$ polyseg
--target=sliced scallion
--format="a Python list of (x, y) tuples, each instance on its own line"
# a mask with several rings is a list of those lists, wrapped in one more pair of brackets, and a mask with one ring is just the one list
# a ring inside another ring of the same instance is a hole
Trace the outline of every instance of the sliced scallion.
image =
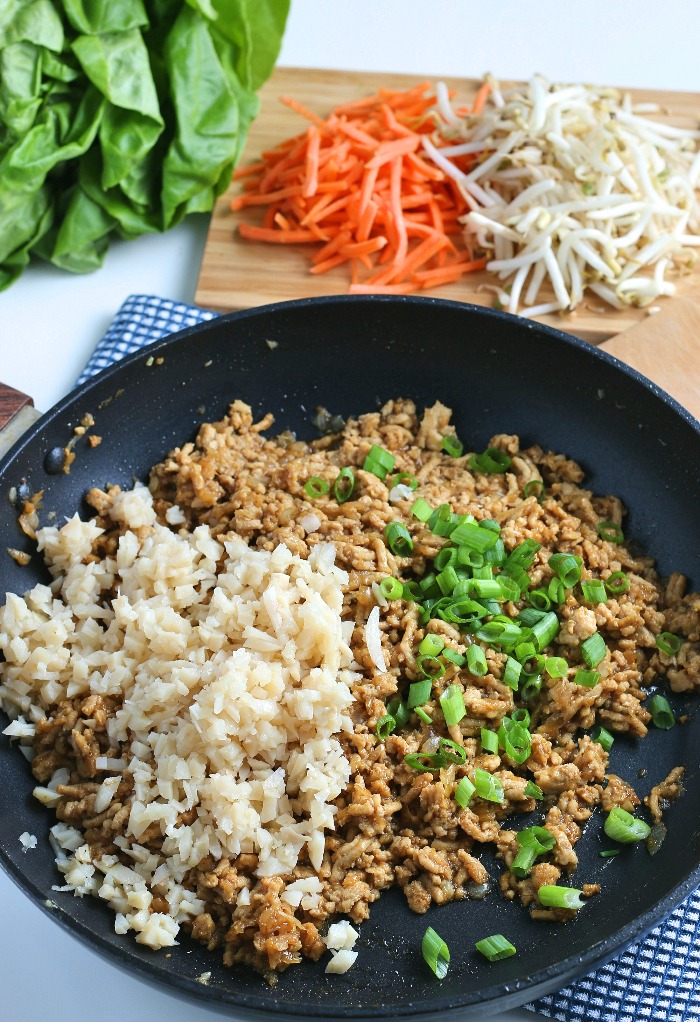
[(583, 597), (588, 603), (597, 604), (607, 602), (607, 594), (604, 582), (598, 579), (592, 580), (585, 580), (581, 582), (581, 589)]
[(623, 571), (618, 571), (613, 573), (604, 580), (604, 584), (608, 592), (612, 595), (621, 595), (629, 590), (630, 584), (628, 575)]
[(538, 800), (541, 800), (544, 796), (543, 790), (532, 781), (528, 781), (525, 787), (524, 792), (524, 796)]
[(353, 469), (348, 466), (342, 468), (335, 480), (333, 486), (334, 495), (338, 503), (341, 504), (349, 500), (353, 494), (355, 486), (355, 478)]
[(475, 944), (476, 949), (487, 958), (491, 962), (498, 961), (512, 956), (517, 953), (516, 947), (501, 934), (496, 934), (480, 940)]
[(372, 445), (367, 455), (363, 464), (363, 470), (367, 471), (384, 480), (389, 472), (394, 468), (395, 460), (395, 456), (380, 446), (376, 445)]
[(545, 486), (541, 479), (530, 479), (525, 485), (523, 489), (523, 498), (527, 499), (531, 496), (535, 496), (538, 502), (541, 502), (545, 494)]
[(330, 489), (330, 484), (324, 479), (320, 477), (314, 476), (307, 481), (304, 486), (305, 494), (311, 499), (317, 499), (328, 493)]
[(583, 687), (590, 688), (594, 687), (600, 682), (600, 673), (595, 670), (588, 670), (581, 668), (576, 671), (573, 679), (574, 683)]
[(499, 803), (503, 802), (505, 797), (502, 785), (500, 779), (482, 768), (475, 768), (474, 773), (474, 785), (478, 796), (485, 800)]
[(609, 520), (603, 520), (598, 523), (597, 527), (598, 535), (604, 540), (616, 544), (620, 544), (624, 542), (624, 535), (623, 531), (619, 525)]
[(522, 667), (519, 661), (508, 655), (505, 665), (502, 679), (503, 683), (516, 692), (518, 689), (520, 676), (522, 671)]
[(397, 722), (394, 716), (390, 714), (386, 714), (378, 719), (376, 726), (376, 734), (379, 739), (383, 741), (396, 729)]
[(614, 739), (613, 735), (600, 725), (595, 725), (590, 732), (591, 739), (603, 747), (605, 751), (609, 751), (614, 743)]
[(414, 708), (416, 714), (425, 724), (432, 724), (432, 719), (428, 713), (424, 710), (422, 706), (418, 706)]
[(422, 498), (418, 498), (411, 507), (411, 514), (421, 522), (427, 522), (433, 512), (433, 510), (429, 504)]
[(466, 662), (466, 657), (449, 647), (445, 647), (442, 651), (443, 658), (453, 664), (459, 667), (463, 666)]
[(444, 641), (441, 636), (433, 633), (428, 633), (420, 643), (418, 649), (420, 654), (425, 654), (431, 656), (438, 656), (444, 648)]
[(384, 577), (379, 584), (380, 593), (389, 601), (399, 599), (403, 596), (404, 586), (398, 579), (391, 577)]
[(474, 786), (468, 777), (463, 777), (456, 786), (453, 796), (458, 805), (462, 808), (466, 808), (476, 790)]
[(586, 903), (581, 900), (583, 892), (577, 889), (555, 885), (542, 885), (538, 891), (538, 898), (541, 904), (546, 907), (576, 910), (581, 908)]
[(447, 765), (447, 761), (444, 756), (433, 753), (420, 752), (409, 754), (403, 757), (406, 765), (419, 772), (427, 772), (436, 771)]
[(450, 953), (447, 945), (431, 926), (426, 929), (422, 942), (422, 952), (424, 959), (432, 971), (439, 980), (443, 979), (447, 973), (450, 960)]
[(675, 717), (668, 701), (664, 696), (657, 693), (650, 698), (648, 705), (648, 709), (652, 717), (652, 721), (657, 728), (667, 730), (675, 725)]
[(663, 631), (656, 636), (656, 646), (664, 653), (669, 656), (676, 656), (681, 649), (682, 641), (678, 635), (667, 631)]
[(581, 643), (580, 648), (581, 654), (584, 661), (589, 668), (595, 668), (605, 658), (607, 651), (604, 639), (599, 632), (595, 632)]
[(498, 736), (495, 732), (485, 728), (481, 728), (481, 746), (484, 751), (491, 754), (497, 754), (499, 745)]
[(485, 473), (503, 473), (507, 471), (511, 464), (511, 458), (506, 452), (496, 448), (488, 448), (481, 454), (473, 454), (470, 458), (469, 462), (470, 468), (475, 471)]
[(456, 458), (460, 457), (463, 453), (464, 447), (463, 443), (454, 435), (448, 434), (442, 437), (441, 448), (442, 450), (451, 457)]
[(488, 672), (488, 667), (485, 654), (483, 650), (480, 646), (474, 644), (469, 646), (467, 653), (467, 669), (473, 676), (482, 677)]
[(418, 481), (412, 474), (405, 472), (399, 472), (391, 477), (390, 483), (391, 489), (398, 485), (403, 485), (408, 486), (411, 490), (415, 490), (419, 486)]
[(407, 703), (407, 708), (412, 709), (422, 705), (430, 699), (432, 687), (432, 682), (428, 679), (412, 683), (409, 687)]
[(437, 754), (445, 758), (446, 762), (461, 765), (466, 761), (466, 752), (465, 748), (452, 740), (447, 738), (441, 738), (438, 747)]
[(385, 535), (389, 546), (392, 552), (397, 556), (405, 557), (409, 556), (413, 549), (413, 542), (408, 531), (404, 525), (397, 521), (392, 521), (386, 526)]
[(466, 713), (466, 708), (464, 702), (463, 691), (459, 685), (453, 684), (448, 686), (440, 697), (440, 703), (447, 726), (449, 727), (459, 723)]
[(545, 657), (544, 664), (544, 670), (550, 677), (556, 679), (565, 677), (568, 670), (568, 662), (562, 657), (555, 656)]
[(651, 827), (645, 821), (635, 818), (632, 814), (616, 805), (609, 813), (604, 823), (604, 832), (611, 839), (623, 843), (632, 843), (646, 839), (651, 832)]
[(581, 580), (581, 558), (576, 555), (565, 553), (554, 553), (550, 558), (548, 563), (550, 568), (559, 578), (566, 588), (571, 588)]

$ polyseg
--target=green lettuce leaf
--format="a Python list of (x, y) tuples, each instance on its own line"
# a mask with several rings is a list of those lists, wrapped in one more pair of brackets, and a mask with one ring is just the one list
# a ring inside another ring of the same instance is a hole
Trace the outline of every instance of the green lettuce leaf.
[(0, 289), (9, 286), (36, 257), (73, 272), (87, 272), (100, 266), (112, 238), (167, 230), (191, 212), (208, 211), (228, 185), (259, 103), (255, 94), (271, 72), (278, 55), (289, 9), (287, 0), (0, 0)]

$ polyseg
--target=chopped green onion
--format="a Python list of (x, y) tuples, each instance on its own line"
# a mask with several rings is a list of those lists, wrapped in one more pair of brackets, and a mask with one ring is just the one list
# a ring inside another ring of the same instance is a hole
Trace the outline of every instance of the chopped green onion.
[(481, 728), (481, 742), (482, 748), (486, 753), (497, 754), (499, 745), (498, 736), (495, 732), (485, 728)]
[(408, 580), (402, 584), (402, 598), (407, 601), (419, 602), (423, 599), (423, 594), (419, 584), (414, 580)]
[(449, 539), (459, 547), (463, 547), (483, 553), (496, 545), (499, 536), (491, 530), (474, 523), (468, 521), (457, 525), (451, 533)]
[(612, 595), (619, 595), (629, 590), (630, 585), (628, 575), (623, 571), (618, 571), (611, 574), (604, 582), (607, 591)]
[(398, 485), (407, 485), (411, 490), (415, 490), (419, 486), (418, 481), (412, 474), (405, 472), (398, 472), (391, 478), (390, 483), (391, 488), (392, 488)]
[(600, 725), (595, 725), (590, 732), (590, 736), (593, 741), (601, 745), (605, 751), (609, 751), (614, 742), (614, 736)]
[(529, 701), (538, 695), (542, 686), (542, 680), (541, 676), (537, 675), (536, 676), (528, 677), (520, 691), (521, 698), (526, 701)]
[(518, 624), (512, 621), (491, 620), (482, 625), (475, 633), (477, 638), (492, 645), (500, 645), (510, 643), (516, 641), (521, 634), (521, 630)]
[(436, 576), (437, 582), (443, 595), (450, 596), (460, 580), (454, 567), (448, 566)]
[(550, 558), (548, 563), (550, 568), (559, 578), (566, 588), (571, 588), (581, 580), (581, 558), (576, 555), (565, 553), (554, 553)]
[(656, 645), (662, 652), (669, 656), (675, 656), (681, 650), (682, 641), (680, 637), (668, 631), (665, 631), (656, 636)]
[(598, 535), (602, 539), (615, 544), (621, 544), (624, 540), (624, 535), (623, 531), (619, 525), (609, 520), (603, 520), (598, 523), (597, 527)]
[(379, 584), (380, 593), (389, 601), (399, 599), (403, 596), (404, 586), (398, 579), (391, 577), (384, 577)]
[(519, 599), (521, 594), (521, 589), (516, 580), (509, 576), (504, 574), (500, 574), (497, 580), (501, 593), (502, 599), (509, 601), (515, 601)]
[(440, 697), (440, 702), (446, 724), (449, 727), (458, 723), (466, 715), (466, 708), (464, 702), (463, 691), (459, 685), (453, 684), (448, 686)]
[(408, 531), (404, 525), (397, 521), (392, 521), (387, 526), (385, 530), (385, 535), (390, 548), (395, 555), (403, 557), (409, 556), (413, 549), (413, 542)]
[(446, 621), (459, 624), (468, 624), (487, 615), (487, 610), (479, 603), (466, 597), (459, 597), (447, 601), (442, 616)]
[(604, 850), (599, 852), (599, 856), (603, 858), (608, 858), (617, 856), (620, 852), (620, 849), (610, 849)]
[(607, 650), (603, 637), (599, 632), (595, 633), (583, 641), (580, 645), (580, 649), (582, 657), (587, 666), (594, 669), (606, 656)]
[(541, 544), (535, 540), (529, 539), (520, 543), (508, 556), (504, 565), (504, 569), (508, 570), (512, 565), (524, 569), (531, 565), (537, 553), (541, 548)]
[(493, 519), (486, 518), (481, 520), (480, 520), (479, 524), (481, 528), (487, 529), (494, 532), (498, 535), (501, 531), (501, 527), (498, 522)]
[(420, 588), (424, 596), (429, 598), (435, 595), (440, 596), (440, 589), (437, 584), (435, 572), (430, 572), (421, 579), (419, 583)]
[(521, 592), (527, 591), (530, 585), (530, 579), (527, 573), (523, 568), (516, 564), (505, 565), (504, 563), (502, 570), (503, 575), (512, 579), (518, 586)]
[(536, 649), (534, 643), (527, 641), (519, 642), (515, 649), (515, 655), (518, 661), (522, 664), (536, 655)]
[(434, 534), (444, 538), (450, 536), (452, 532), (458, 525), (458, 516), (453, 514), (449, 504), (445, 503), (434, 510), (427, 522), (427, 526)]
[(454, 435), (448, 434), (442, 437), (441, 449), (451, 457), (456, 458), (461, 456), (464, 448), (462, 442)]
[(524, 796), (533, 798), (540, 801), (544, 796), (543, 790), (532, 781), (528, 781), (525, 787), (524, 792)]
[(449, 647), (445, 647), (442, 652), (443, 658), (460, 667), (466, 663), (466, 657)]
[(575, 910), (581, 908), (586, 903), (581, 900), (583, 892), (577, 889), (554, 885), (542, 885), (537, 892), (540, 903), (545, 907), (571, 909)]
[(600, 682), (600, 673), (595, 670), (588, 670), (580, 668), (576, 672), (573, 679), (574, 683), (583, 687), (590, 688), (594, 687)]
[(372, 445), (367, 455), (363, 464), (363, 469), (384, 480), (389, 472), (394, 468), (395, 460), (395, 456), (378, 445)]
[(524, 829), (517, 834), (516, 838), (519, 844), (524, 847), (531, 846), (539, 849), (538, 854), (542, 854), (552, 850), (556, 844), (556, 838), (546, 827), (538, 826), (533, 826)]
[(429, 700), (431, 695), (432, 685), (431, 680), (427, 679), (412, 683), (409, 687), (409, 692), (407, 702), (407, 708), (412, 709), (423, 704)]
[(505, 562), (506, 558), (506, 552), (503, 540), (499, 537), (493, 547), (484, 551), (483, 556), (486, 563), (493, 564), (499, 566)]
[(424, 959), (435, 975), (440, 980), (444, 978), (448, 970), (450, 958), (450, 953), (447, 945), (431, 926), (426, 929), (422, 942), (422, 952)]
[(518, 851), (509, 869), (517, 878), (522, 879), (529, 875), (537, 857), (537, 851), (535, 847), (531, 846), (527, 847), (521, 847)]
[(432, 753), (418, 752), (420, 753), (412, 753), (404, 756), (404, 762), (410, 767), (420, 772), (428, 772), (438, 770), (447, 765), (447, 761), (444, 756)]
[(468, 595), (476, 597), (480, 599), (498, 599), (502, 594), (501, 586), (499, 581), (494, 579), (482, 579), (474, 577), (474, 578), (467, 580), (468, 586)]
[(548, 611), (551, 605), (551, 601), (544, 589), (537, 589), (531, 590), (527, 593), (527, 601), (532, 608), (544, 611)]
[(525, 607), (519, 614), (517, 620), (519, 624), (527, 628), (531, 628), (531, 626), (543, 619), (547, 613), (547, 610), (542, 610), (532, 607)]
[(593, 604), (607, 603), (607, 594), (604, 582), (598, 579), (593, 580), (585, 580), (581, 582), (582, 595), (586, 601)]
[(398, 697), (394, 697), (387, 706), (387, 712), (395, 718), (397, 729), (402, 727), (410, 720), (410, 712), (403, 701)]
[(447, 738), (441, 738), (439, 744), (437, 752), (441, 756), (449, 763), (453, 763), (461, 765), (466, 761), (466, 752), (465, 748), (452, 740)]
[(566, 593), (564, 584), (558, 576), (550, 580), (547, 589), (547, 594), (553, 604), (559, 606), (565, 602), (566, 598)]
[(526, 677), (536, 676), (542, 673), (546, 659), (542, 654), (534, 654), (521, 662), (522, 670)]
[(415, 707), (415, 712), (424, 723), (428, 724), (432, 724), (432, 719), (428, 713), (420, 706)]
[(342, 468), (335, 480), (333, 488), (335, 497), (338, 503), (342, 504), (348, 500), (353, 494), (355, 486), (355, 478), (353, 469), (347, 466)]
[(539, 653), (551, 643), (558, 633), (560, 629), (560, 624), (556, 614), (549, 610), (542, 619), (532, 625), (532, 639)]
[(470, 457), (469, 464), (472, 469), (479, 472), (488, 473), (505, 473), (511, 464), (511, 459), (507, 453), (497, 448), (488, 448), (480, 455), (474, 454)]
[(604, 823), (604, 832), (608, 837), (621, 843), (632, 843), (638, 841), (645, 840), (651, 832), (651, 826), (644, 821), (636, 818), (631, 814), (619, 806), (615, 806), (609, 813)]
[(433, 633), (427, 633), (419, 645), (418, 649), (420, 654), (425, 654), (431, 656), (438, 656), (444, 648), (444, 641), (441, 636)]
[(500, 779), (481, 768), (475, 768), (474, 773), (474, 783), (477, 795), (485, 800), (500, 803), (504, 802), (504, 792)]
[(665, 697), (659, 694), (655, 694), (650, 699), (648, 705), (648, 709), (652, 717), (652, 721), (657, 728), (667, 730), (675, 725), (675, 717), (668, 701)]
[(518, 661), (512, 657), (508, 655), (505, 666), (502, 679), (503, 683), (516, 692), (518, 689), (522, 666)]
[(544, 659), (544, 671), (552, 678), (562, 678), (566, 676), (568, 669), (568, 664), (564, 657), (560, 657), (551, 656)]
[(433, 559), (433, 566), (436, 571), (441, 571), (450, 566), (454, 567), (457, 562), (457, 548), (447, 545), (439, 551)]
[(420, 671), (429, 679), (435, 679), (443, 676), (446, 670), (445, 666), (437, 656), (426, 654), (419, 654), (416, 658), (416, 663)]
[(396, 729), (397, 722), (394, 716), (390, 714), (386, 714), (377, 720), (376, 729), (376, 734), (379, 739), (383, 741)]
[(434, 511), (427, 502), (421, 497), (416, 500), (412, 506), (411, 511), (412, 515), (420, 521), (426, 523)]
[(500, 934), (495, 935), (479, 940), (475, 945), (476, 949), (487, 958), (491, 962), (498, 961), (512, 956), (517, 953), (516, 947)]
[(479, 645), (470, 645), (467, 651), (467, 667), (470, 674), (479, 677), (483, 677), (488, 672), (488, 667), (485, 654), (483, 650)]
[(320, 477), (314, 476), (309, 479), (304, 485), (304, 489), (307, 496), (312, 499), (317, 499), (329, 492), (330, 488), (330, 484), (324, 479)]
[(541, 502), (545, 494), (545, 486), (541, 479), (530, 479), (525, 485), (523, 489), (523, 497), (526, 499), (534, 495), (539, 502)]
[(513, 710), (510, 716), (511, 719), (517, 723), (522, 724), (525, 728), (529, 727), (531, 719), (529, 711), (524, 706)]
[(468, 777), (465, 777), (460, 780), (455, 789), (453, 796), (458, 805), (462, 808), (466, 808), (470, 801), (476, 789)]
[(529, 758), (531, 751), (531, 736), (527, 726), (523, 723), (510, 717), (504, 717), (501, 722), (497, 734), (499, 744), (504, 750), (506, 754), (518, 764), (522, 764)]

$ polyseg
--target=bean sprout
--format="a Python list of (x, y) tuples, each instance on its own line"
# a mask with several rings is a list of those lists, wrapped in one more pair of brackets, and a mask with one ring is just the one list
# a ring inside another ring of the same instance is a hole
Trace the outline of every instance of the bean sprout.
[(439, 86), (438, 128), (432, 140), (426, 137), (425, 149), (437, 165), (456, 182), (470, 211), (461, 218), (469, 246), (492, 256), (486, 266), (502, 283), (494, 289), (507, 311), (531, 316), (574, 310), (588, 290), (615, 308), (650, 305), (661, 295), (672, 295), (676, 289), (672, 279), (692, 268), (700, 241), (700, 205), (696, 191), (700, 183), (700, 133), (649, 119), (660, 108), (650, 103), (636, 104), (613, 88), (578, 85), (555, 85), (537, 74), (526, 84), (505, 88), (489, 75), (490, 95), (481, 114), (458, 115), (452, 106), (444, 85)]

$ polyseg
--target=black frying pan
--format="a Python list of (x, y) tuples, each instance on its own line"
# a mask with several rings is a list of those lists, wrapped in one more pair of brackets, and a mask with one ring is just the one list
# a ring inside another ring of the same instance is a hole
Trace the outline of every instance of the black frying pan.
[[(91, 485), (130, 484), (174, 446), (193, 436), (200, 421), (219, 417), (233, 398), (244, 398), (258, 415), (272, 409), (279, 427), (312, 437), (311, 415), (319, 404), (344, 416), (369, 410), (393, 395), (411, 396), (422, 406), (439, 399), (455, 409), (457, 432), (471, 448), (481, 449), (495, 432), (512, 432), (578, 459), (594, 492), (619, 494), (631, 510), (625, 532), (656, 558), (663, 574), (680, 568), (700, 588), (700, 545), (696, 520), (700, 503), (700, 425), (674, 401), (632, 370), (571, 336), (495, 311), (430, 299), (340, 297), (287, 303), (233, 314), (188, 330), (118, 364), (74, 392), (39, 421), (0, 464), (0, 549), (27, 545), (7, 496), (12, 486), (31, 492), (44, 489), (44, 520), (51, 509), (61, 518), (80, 508), (83, 494)], [(50, 892), (58, 878), (46, 837), (52, 818), (32, 797), (29, 765), (5, 738), (0, 741), (0, 861), (24, 891), (42, 907), (47, 896), (58, 904), (51, 917), (117, 965), (197, 1002), (251, 1017), (271, 1012), (285, 1018), (475, 1018), (514, 1006), (567, 984), (646, 933), (700, 882), (700, 727), (694, 699), (676, 700), (675, 707), (689, 712), (689, 723), (667, 732), (654, 731), (641, 743), (616, 739), (612, 769), (635, 782), (640, 768), (649, 771), (637, 789), (645, 793), (678, 763), (687, 765), (686, 794), (666, 814), (670, 836), (653, 859), (643, 847), (626, 850), (614, 860), (599, 858), (601, 822), (596, 813), (580, 845), (579, 882), (600, 882), (603, 889), (564, 929), (533, 922), (525, 910), (505, 902), (495, 890), (484, 900), (433, 908), (427, 917), (411, 914), (398, 890), (385, 893), (362, 928), (358, 962), (344, 977), (326, 977), (322, 965), (306, 962), (285, 972), (274, 989), (250, 971), (223, 969), (216, 957), (185, 938), (169, 957), (143, 949), (129, 936), (115, 936), (111, 911), (98, 902)], [(429, 922), (452, 948), (452, 965), (441, 983), (422, 964), (420, 942)], [(69, 475), (57, 470), (55, 451), (64, 447), (85, 411), (93, 413), (102, 444), (94, 449), (79, 441)], [(491, 965), (473, 950), (476, 939), (501, 931), (519, 948), (517, 956)], [(23, 592), (45, 575), (36, 560), (23, 569), (3, 555), (3, 590)], [(39, 848), (24, 855), (17, 837), (25, 830), (40, 836)], [(213, 973), (208, 987), (195, 982), (204, 970)], [(499, 864), (486, 860), (495, 879)]]

